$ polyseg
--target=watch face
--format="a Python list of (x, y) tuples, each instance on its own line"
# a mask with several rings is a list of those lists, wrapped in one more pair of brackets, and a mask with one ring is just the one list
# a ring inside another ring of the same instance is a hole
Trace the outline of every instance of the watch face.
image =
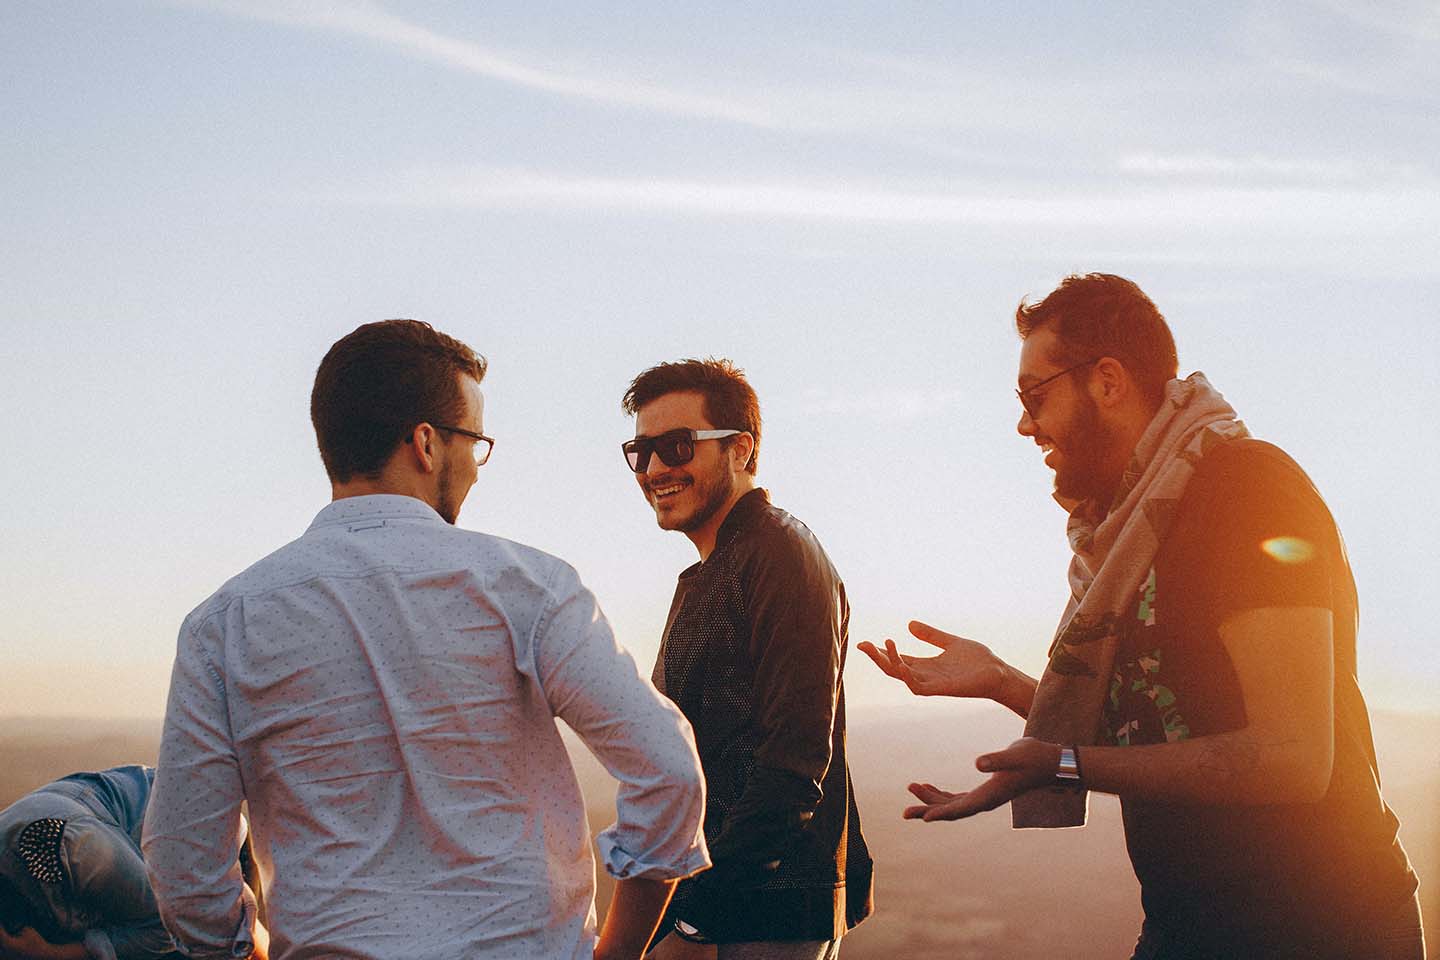
[(1071, 781), (1079, 779), (1079, 771), (1078, 760), (1074, 748), (1066, 747), (1061, 749), (1056, 774), (1057, 779)]

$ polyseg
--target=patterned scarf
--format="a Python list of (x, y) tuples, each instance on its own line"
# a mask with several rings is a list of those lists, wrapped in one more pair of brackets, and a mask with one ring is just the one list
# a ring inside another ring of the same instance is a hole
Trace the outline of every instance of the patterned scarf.
[[(1081, 502), (1071, 511), (1066, 533), (1074, 554), (1069, 569), (1071, 596), (1062, 616), (1026, 724), (1024, 735), (1054, 743), (1089, 745), (1095, 742), (1104, 700), (1108, 693), (1121, 636), (1135, 616), (1137, 598), (1178, 508), (1179, 501), (1202, 456), (1217, 444), (1249, 435), (1243, 423), (1201, 372), (1167, 382), (1163, 403), (1143, 434), (1123, 474), (1120, 487), (1108, 510), (1094, 499)], [(1087, 798), (1085, 791), (1047, 786), (1016, 797), (1012, 802), (1012, 824), (1015, 828), (1081, 826), (1086, 820)]]

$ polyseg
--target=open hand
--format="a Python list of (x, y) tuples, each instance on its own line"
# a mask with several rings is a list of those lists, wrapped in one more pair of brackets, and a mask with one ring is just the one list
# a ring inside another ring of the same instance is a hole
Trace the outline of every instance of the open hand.
[(962, 819), (1001, 806), (1020, 794), (1051, 783), (1058, 765), (1060, 750), (1058, 745), (1030, 738), (1021, 738), (1002, 751), (981, 756), (976, 762), (977, 769), (992, 773), (989, 778), (970, 791), (954, 793), (942, 790), (928, 783), (911, 783), (908, 789), (921, 803), (904, 809), (903, 818), (929, 821)]
[(892, 639), (886, 638), (883, 651), (867, 640), (856, 645), (886, 674), (905, 683), (912, 693), (923, 696), (940, 695), (996, 699), (1005, 678), (1005, 665), (983, 644), (948, 633), (919, 621), (911, 621), (908, 626), (910, 633), (917, 638), (939, 648), (941, 652), (936, 656), (922, 657), (900, 654)]

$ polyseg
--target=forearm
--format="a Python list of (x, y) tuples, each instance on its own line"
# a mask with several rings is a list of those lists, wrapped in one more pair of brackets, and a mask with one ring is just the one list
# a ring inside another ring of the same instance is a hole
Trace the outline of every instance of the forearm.
[(632, 878), (618, 881), (606, 916), (594, 954), (596, 960), (628, 960), (641, 957), (654, 935), (675, 888), (676, 881)]
[(1009, 664), (996, 659), (1001, 671), (1001, 678), (992, 697), (994, 701), (1010, 710), (1022, 718), (1028, 718), (1038, 684), (1037, 680)]
[(1081, 771), (1086, 788), (1136, 799), (1176, 803), (1257, 805), (1314, 803), (1321, 799), (1329, 786), (1331, 767), (1329, 755), (1306, 749), (1301, 737), (1264, 737), (1242, 730), (1171, 743), (1128, 747), (1081, 747), (1080, 754)]

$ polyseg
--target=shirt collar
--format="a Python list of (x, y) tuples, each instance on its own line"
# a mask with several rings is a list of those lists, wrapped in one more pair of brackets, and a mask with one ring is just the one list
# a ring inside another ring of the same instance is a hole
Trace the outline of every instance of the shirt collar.
[(716, 533), (716, 550), (727, 544), (753, 520), (761, 515), (769, 504), (768, 491), (757, 487), (740, 498), (734, 505)]
[(394, 519), (426, 521), (444, 524), (444, 520), (428, 503), (410, 496), (389, 494), (377, 494), (342, 498), (332, 502), (319, 511), (308, 529), (337, 524)]

